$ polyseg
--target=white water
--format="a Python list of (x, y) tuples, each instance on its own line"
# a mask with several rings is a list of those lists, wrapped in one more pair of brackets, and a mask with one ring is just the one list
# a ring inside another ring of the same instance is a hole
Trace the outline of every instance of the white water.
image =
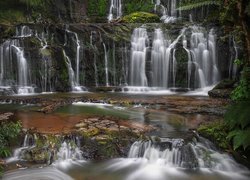
[(6, 162), (9, 163), (17, 161), (22, 160), (22, 155), (23, 151), (24, 151), (35, 146), (35, 141), (33, 136), (29, 134), (26, 134), (23, 142), (22, 147), (15, 149), (13, 153), (13, 156), (7, 159)]
[(174, 23), (179, 19), (181, 19), (181, 10), (177, 10), (177, 5), (181, 3), (181, 0), (168, 0), (167, 2), (167, 6), (165, 7), (162, 2), (164, 2), (164, 0), (154, 0), (155, 7), (154, 8), (155, 13), (159, 12), (161, 14), (161, 18), (160, 18), (162, 22), (167, 23)]
[(105, 78), (106, 86), (109, 86), (109, 75), (108, 60), (107, 51), (105, 43), (103, 43), (104, 51), (105, 55), (104, 60), (105, 58)]
[[(70, 77), (72, 87), (72, 91), (85, 91), (85, 87), (81, 86), (80, 83), (80, 48), (81, 50), (80, 41), (77, 33), (70, 31), (67, 28), (66, 31), (69, 34), (73, 34), (73, 41), (75, 42), (76, 46), (75, 64), (75, 70), (73, 69), (70, 61), (70, 63), (66, 63), (69, 65), (67, 66), (71, 66), (71, 67), (68, 67), (70, 73), (71, 74), (69, 75), (74, 77)], [(70, 60), (70, 58), (66, 58)]]
[[(195, 66), (195, 88), (204, 88), (215, 84), (219, 81), (220, 77), (218, 69), (217, 61), (216, 42), (216, 36), (214, 33), (213, 29), (211, 29), (208, 35), (209, 36), (206, 36), (205, 31), (206, 30), (201, 27), (197, 26), (192, 26), (191, 29), (192, 31), (190, 43), (190, 52), (192, 55), (192, 62)], [(189, 68), (188, 72), (191, 72), (191, 66), (189, 66)]]
[(111, 0), (110, 3), (110, 5), (108, 17), (108, 22), (111, 22), (112, 20), (120, 18), (122, 15), (122, 0)]
[(30, 86), (30, 76), (28, 64), (26, 59), (24, 55), (24, 50), (19, 47), (15, 45), (12, 45), (12, 48), (14, 48), (16, 52), (16, 55), (18, 67), (17, 66), (18, 70), (18, 88), (17, 93), (21, 95), (30, 94), (30, 93), (34, 93), (34, 87)]
[(33, 35), (33, 31), (27, 26), (23, 25), (24, 26), (20, 26), (16, 27), (16, 37), (31, 37)]
[(148, 83), (146, 75), (146, 69), (145, 71), (146, 65), (146, 56), (148, 45), (148, 41), (149, 41), (146, 29), (141, 27), (142, 28), (135, 28), (131, 39), (131, 54), (130, 73), (130, 85), (133, 86), (148, 86)]

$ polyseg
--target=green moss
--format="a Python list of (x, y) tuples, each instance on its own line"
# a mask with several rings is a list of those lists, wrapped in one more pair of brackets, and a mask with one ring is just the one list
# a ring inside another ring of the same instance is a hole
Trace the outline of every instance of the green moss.
[(197, 130), (199, 134), (207, 138), (217, 145), (219, 147), (224, 150), (227, 150), (229, 147), (229, 143), (227, 139), (228, 133), (228, 127), (225, 123), (221, 122), (213, 122), (211, 123), (205, 124), (200, 126)]
[(144, 12), (136, 12), (134, 13), (133, 13), (123, 17), (123, 21), (126, 23), (155, 23), (160, 22), (160, 19), (158, 15), (150, 13)]
[(124, 5), (124, 13), (126, 14), (130, 14), (138, 11), (151, 12), (152, 12), (152, 11), (154, 7), (154, 5), (151, 0), (127, 0), (125, 4)]

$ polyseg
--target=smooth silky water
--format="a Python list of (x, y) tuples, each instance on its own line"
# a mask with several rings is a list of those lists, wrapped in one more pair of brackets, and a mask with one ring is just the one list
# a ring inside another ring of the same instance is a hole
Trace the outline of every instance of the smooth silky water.
[[(76, 147), (72, 150), (66, 142), (63, 142), (58, 154), (59, 160), (48, 166), (47, 165), (39, 167), (35, 166), (32, 168), (13, 170), (5, 173), (3, 179), (80, 179), (111, 180), (123, 179), (134, 180), (149, 179), (147, 180), (184, 179), (226, 179), (248, 179), (250, 172), (244, 167), (238, 164), (228, 155), (219, 151), (212, 143), (189, 130), (198, 123), (200, 119), (213, 118), (212, 116), (199, 114), (193, 115), (185, 115), (172, 113), (160, 110), (161, 106), (147, 106), (137, 105), (124, 107), (101, 103), (77, 102), (61, 108), (49, 115), (39, 115), (43, 118), (57, 118), (50, 126), (58, 126), (59, 123), (64, 123), (65, 127), (75, 124), (81, 117), (106, 116), (110, 116), (131, 121), (136, 121), (158, 127), (155, 131), (148, 133), (152, 140), (150, 141), (136, 141), (131, 147), (126, 158), (111, 159), (106, 161), (85, 161), (81, 156), (81, 151)], [(22, 105), (16, 105), (13, 109), (19, 113), (18, 118), (24, 123), (40, 118), (34, 111), (34, 107), (28, 106), (24, 110)], [(43, 127), (41, 118), (38, 123), (30, 124), (26, 124), (26, 128), (37, 125)], [(21, 116), (25, 110), (26, 116)], [(44, 130), (49, 127), (44, 126)], [(8, 109), (3, 108), (1, 111)], [(27, 113), (28, 109), (31, 113)], [(6, 107), (10, 105), (3, 105)]]

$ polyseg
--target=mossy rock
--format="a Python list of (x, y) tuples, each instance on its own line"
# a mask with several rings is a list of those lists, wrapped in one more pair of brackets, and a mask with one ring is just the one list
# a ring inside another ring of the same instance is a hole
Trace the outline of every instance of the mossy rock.
[(206, 138), (210, 140), (220, 148), (224, 150), (228, 150), (230, 146), (228, 141), (227, 138), (229, 129), (227, 125), (223, 122), (210, 122), (212, 123), (205, 124), (200, 126), (197, 130), (199, 134)]
[(128, 23), (155, 23), (160, 22), (160, 19), (158, 15), (152, 13), (142, 12), (135, 12), (133, 13), (132, 13), (123, 17), (123, 22)]

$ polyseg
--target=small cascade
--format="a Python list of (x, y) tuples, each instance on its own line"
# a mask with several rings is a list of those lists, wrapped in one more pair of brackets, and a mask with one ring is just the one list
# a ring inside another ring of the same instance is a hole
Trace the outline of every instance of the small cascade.
[(30, 134), (26, 134), (23, 142), (22, 147), (15, 149), (12, 157), (8, 158), (6, 161), (8, 163), (16, 161), (24, 159), (23, 158), (23, 154), (25, 150), (35, 147), (35, 140), (34, 136)]
[[(234, 37), (232, 37), (229, 39), (230, 47), (232, 47), (234, 48), (231, 48), (231, 57), (229, 65), (229, 78), (235, 79), (236, 78), (237, 70), (237, 65), (233, 62), (239, 58), (238, 55), (239, 57), (238, 52), (238, 48)], [(231, 45), (232, 43), (232, 46)]]
[(109, 85), (109, 73), (108, 64), (108, 60), (107, 51), (105, 43), (103, 43), (104, 50), (105, 56), (105, 80), (107, 88)]
[(184, 141), (181, 139), (174, 139), (162, 138), (160, 143), (148, 141), (142, 142), (144, 141), (138, 141), (133, 144), (130, 149), (129, 153), (128, 158), (142, 158), (147, 159), (149, 163), (159, 163), (159, 162), (164, 165), (174, 166), (177, 167), (181, 167), (182, 161), (182, 156), (181, 149), (184, 145)]
[(167, 3), (166, 8), (161, 1), (162, 0), (155, 0), (154, 3), (155, 5), (154, 10), (157, 14), (158, 11), (160, 15), (161, 13), (161, 18), (160, 18), (162, 22), (167, 23), (173, 23), (177, 21), (177, 20), (181, 18), (181, 10), (177, 10), (177, 6), (180, 5), (181, 1), (182, 0), (168, 0)]
[(149, 164), (170, 167), (178, 167), (190, 169), (207, 169), (213, 171), (222, 171), (227, 172), (236, 171), (242, 171), (247, 169), (237, 163), (227, 154), (218, 152), (213, 144), (209, 141), (201, 137), (197, 137), (193, 142), (188, 143), (184, 143), (184, 139), (178, 139), (160, 138), (160, 142), (144, 141), (136, 141), (131, 147), (127, 158), (143, 159)]
[(111, 22), (112, 20), (120, 18), (122, 15), (122, 0), (111, 0), (110, 5), (108, 17), (108, 22)]
[(28, 64), (26, 58), (24, 56), (24, 50), (22, 49), (17, 45), (12, 45), (12, 47), (16, 52), (17, 63), (18, 69), (18, 88), (17, 93), (21, 95), (30, 94), (30, 93), (34, 93), (34, 87), (30, 86), (28, 86), (30, 83), (30, 76)]
[(31, 37), (33, 34), (33, 32), (29, 27), (24, 25), (25, 26), (20, 26), (16, 27), (16, 37)]
[(83, 160), (82, 153), (82, 152), (77, 145), (77, 144), (64, 141), (61, 145), (61, 146), (57, 154), (58, 159), (59, 161), (72, 160)]
[(147, 31), (146, 29), (141, 27), (142, 28), (138, 28), (134, 29), (133, 34), (131, 40), (131, 54), (130, 73), (130, 85), (133, 86), (148, 86), (148, 83), (145, 70), (146, 64), (146, 58), (148, 43), (149, 40), (148, 39)]

